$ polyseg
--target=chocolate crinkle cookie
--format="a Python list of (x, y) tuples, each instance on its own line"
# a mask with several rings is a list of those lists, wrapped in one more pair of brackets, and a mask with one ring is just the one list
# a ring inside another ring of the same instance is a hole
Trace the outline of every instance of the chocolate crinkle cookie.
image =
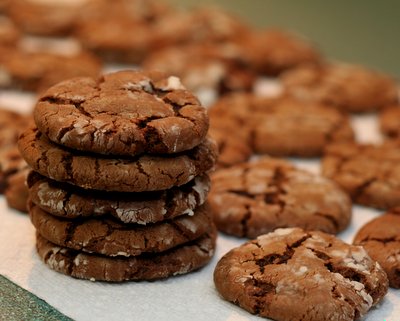
[(263, 153), (273, 156), (294, 156), (307, 157), (320, 156), (325, 146), (331, 143), (353, 141), (354, 135), (348, 117), (338, 111), (318, 103), (306, 103), (296, 98), (283, 96), (273, 97), (258, 97), (252, 94), (237, 93), (225, 96), (216, 102), (210, 109), (210, 113), (214, 119), (221, 118), (234, 119), (244, 130), (248, 130), (250, 134), (250, 145), (256, 153)]
[(230, 235), (252, 238), (262, 234), (270, 232), (279, 227), (299, 227), (309, 230), (319, 230), (329, 233), (336, 234), (347, 227), (351, 218), (351, 203), (349, 197), (332, 181), (296, 168), (285, 160), (269, 158), (263, 158), (258, 160), (233, 166), (229, 168), (219, 170), (212, 174), (212, 186), (208, 200), (213, 211), (214, 219), (219, 230)]
[(360, 318), (366, 314), (370, 308), (378, 304), (388, 291), (388, 280), (385, 273), (378, 263), (372, 260), (361, 246), (355, 246), (347, 244), (331, 235), (320, 232), (307, 232), (297, 228), (291, 229), (278, 229), (271, 233), (263, 235), (232, 250), (223, 256), (216, 266), (214, 273), (214, 282), (218, 291), (223, 298), (236, 304), (251, 313), (279, 321), (352, 321)]
[(374, 219), (363, 226), (357, 233), (354, 239), (353, 243), (364, 247), (372, 259), (376, 260), (382, 267), (388, 275), (390, 286), (394, 288), (400, 288), (400, 208), (396, 208), (390, 210), (382, 216)]
[(147, 153), (176, 153), (191, 149), (204, 140), (208, 129), (208, 117), (205, 109), (194, 95), (185, 89), (178, 78), (155, 72), (123, 71), (117, 73), (107, 74), (97, 80), (89, 78), (77, 78), (65, 81), (51, 88), (41, 96), (34, 110), (34, 117), (39, 130), (53, 142), (75, 149), (98, 153), (131, 156)]
[(321, 102), (346, 112), (356, 113), (378, 111), (389, 105), (395, 104), (398, 100), (398, 92), (397, 85), (394, 79), (380, 72), (368, 69), (362, 66), (339, 63), (331, 63), (317, 66), (303, 66), (283, 74), (281, 78), (285, 91), (289, 94), (303, 100)]
[(335, 144), (327, 147), (322, 162), (322, 174), (333, 180), (343, 188), (351, 197), (354, 202), (360, 204), (381, 209), (389, 209), (400, 205), (400, 141), (387, 141), (380, 145), (362, 144), (351, 143)]

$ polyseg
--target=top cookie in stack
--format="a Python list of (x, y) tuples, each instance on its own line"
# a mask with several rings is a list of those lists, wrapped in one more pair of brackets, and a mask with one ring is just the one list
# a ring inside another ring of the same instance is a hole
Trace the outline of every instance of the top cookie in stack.
[(63, 82), (51, 88), (41, 96), (34, 110), (35, 126), (21, 135), (19, 145), (22, 155), (36, 173), (31, 173), (28, 183), (30, 190), (30, 216), (38, 232), (38, 251), (43, 260), (55, 270), (81, 278), (110, 281), (153, 279), (191, 271), (207, 263), (213, 254), (216, 234), (207, 206), (203, 205), (209, 188), (209, 180), (206, 172), (214, 166), (216, 159), (216, 145), (206, 137), (208, 126), (208, 117), (206, 111), (195, 97), (182, 86), (178, 78), (150, 72), (123, 71), (102, 76), (98, 81), (90, 78), (77, 78)]

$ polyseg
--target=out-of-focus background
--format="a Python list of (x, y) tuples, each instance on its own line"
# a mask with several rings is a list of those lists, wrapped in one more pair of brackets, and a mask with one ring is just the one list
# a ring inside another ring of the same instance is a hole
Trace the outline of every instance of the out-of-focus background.
[(170, 2), (186, 7), (210, 4), (218, 5), (239, 15), (252, 24), (269, 27), (273, 26), (286, 28), (301, 33), (315, 42), (327, 57), (353, 63), (364, 64), (370, 67), (387, 72), (400, 78), (400, 0), (387, 0), (383, 1), (369, 0), (336, 1), (304, 0), (300, 1), (288, 0), (208, 0), (199, 2), (195, 0), (170, 0)]

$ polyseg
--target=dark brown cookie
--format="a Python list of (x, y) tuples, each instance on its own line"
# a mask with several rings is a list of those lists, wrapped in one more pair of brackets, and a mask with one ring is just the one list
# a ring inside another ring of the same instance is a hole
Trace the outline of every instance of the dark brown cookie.
[(385, 109), (381, 112), (380, 117), (380, 127), (382, 132), (387, 136), (393, 138), (400, 138), (400, 105), (395, 105), (397, 106), (392, 106)]
[(216, 97), (221, 94), (232, 91), (251, 91), (255, 80), (255, 74), (243, 65), (238, 49), (231, 44), (192, 44), (187, 46), (168, 47), (162, 50), (156, 51), (144, 60), (142, 67), (149, 70), (159, 70), (165, 72), (166, 74), (178, 76), (181, 80), (184, 86), (196, 94), (201, 98), (205, 93)]
[(0, 82), (0, 86), (4, 88), (14, 87), (27, 90), (40, 92), (59, 82), (70, 78), (82, 76), (97, 77), (101, 71), (101, 67), (100, 63), (96, 57), (86, 52), (74, 53), (70, 55), (48, 52), (30, 52), (20, 48), (10, 48), (0, 56), (0, 66), (3, 72), (2, 78)]
[(214, 142), (208, 139), (193, 149), (184, 153), (166, 156), (156, 156), (146, 155), (132, 159), (120, 158), (115, 159), (84, 154), (74, 153), (51, 142), (35, 128), (31, 128), (20, 136), (18, 144), (22, 155), (32, 169), (47, 177), (60, 182), (64, 182), (79, 186), (83, 188), (109, 191), (130, 192), (138, 192), (160, 190), (165, 190), (175, 186), (179, 186), (187, 183), (197, 176), (213, 168), (217, 157), (217, 148)]
[(227, 167), (247, 161), (253, 153), (250, 143), (249, 131), (238, 123), (231, 119), (216, 117), (215, 118), (210, 115), (210, 122), (209, 135), (217, 142), (219, 154), (217, 164), (218, 167)]
[(37, 250), (40, 257), (50, 268), (64, 274), (77, 278), (102, 281), (117, 282), (132, 280), (151, 280), (189, 273), (202, 267), (208, 263), (214, 254), (217, 234), (215, 230), (206, 234), (196, 240), (165, 252), (153, 254), (148, 254), (132, 257), (115, 257), (111, 258), (106, 256), (85, 253), (69, 249), (56, 246), (39, 235), (37, 235)]
[(319, 64), (322, 59), (316, 48), (307, 40), (298, 35), (284, 31), (275, 29), (268, 29), (266, 30), (255, 30), (246, 34), (241, 38), (237, 42), (242, 52), (242, 57), (247, 63), (249, 67), (259, 74), (275, 76), (286, 70), (305, 64)]
[(334, 107), (346, 112), (367, 112), (380, 110), (386, 106), (398, 102), (398, 91), (396, 82), (386, 75), (366, 68), (362, 66), (352, 65), (340, 63), (317, 66), (304, 66), (284, 74), (281, 78), (285, 91), (290, 94), (307, 101), (317, 101)]
[(96, 1), (90, 1), (81, 12), (77, 28), (75, 33), (84, 47), (99, 56), (104, 60), (109, 62), (138, 63), (149, 53), (152, 47), (152, 36), (155, 32), (152, 27), (153, 23), (172, 9), (163, 2), (158, 0), (115, 0), (111, 2), (107, 0)]
[(57, 216), (66, 218), (95, 217), (110, 214), (119, 220), (124, 223), (136, 223), (141, 224), (154, 223), (186, 214), (192, 214), (195, 209), (204, 203), (210, 187), (210, 181), (207, 175), (198, 176), (188, 183), (179, 187), (172, 187), (171, 189), (157, 192), (137, 193), (106, 192), (94, 190), (85, 190), (78, 187), (57, 182), (46, 178), (35, 172), (31, 172), (28, 178), (28, 184), (30, 192), (30, 197), (33, 203), (40, 207), (45, 211)]
[(109, 154), (133, 156), (144, 153), (174, 153), (184, 151), (194, 147), (204, 140), (208, 129), (208, 120), (207, 111), (200, 104), (197, 98), (183, 87), (178, 78), (160, 73), (133, 71), (123, 71), (105, 75), (97, 81), (89, 78), (78, 78), (63, 82), (49, 89), (39, 100), (34, 110), (34, 117), (39, 130), (43, 133), (52, 141), (70, 148), (104, 154)]
[(351, 197), (354, 202), (364, 205), (384, 209), (400, 206), (400, 141), (393, 141), (379, 145), (357, 144), (353, 143), (337, 144), (328, 147), (325, 151), (325, 155), (322, 161), (322, 174), (330, 178), (339, 184)]
[(28, 188), (26, 184), (26, 180), (30, 169), (26, 164), (26, 167), (9, 176), (7, 179), (7, 184), (4, 193), (7, 203), (9, 207), (17, 210), (23, 212), (28, 212), (27, 206), (29, 194)]
[(279, 227), (299, 227), (309, 230), (318, 230), (334, 234), (338, 233), (348, 226), (351, 216), (351, 202), (348, 196), (331, 181), (321, 177), (296, 168), (286, 161), (272, 158), (262, 158), (256, 161), (233, 166), (227, 169), (221, 169), (212, 174), (212, 187), (208, 199), (217, 226), (220, 231), (236, 236), (252, 238), (262, 234), (270, 232)]
[(196, 239), (209, 230), (212, 220), (207, 206), (202, 206), (196, 209), (193, 216), (184, 215), (172, 220), (165, 221), (160, 223), (143, 226), (135, 224), (123, 224), (111, 218), (91, 219), (79, 219), (69, 220), (54, 216), (44, 211), (33, 203), (29, 204), (29, 212), (32, 222), (39, 234), (48, 240), (60, 246), (91, 253), (102, 254), (108, 256), (136, 256), (144, 253), (161, 252)]
[(236, 248), (224, 255), (217, 265), (214, 272), (214, 281), (217, 289), (223, 298), (240, 306), (251, 313), (281, 321), (353, 321), (365, 315), (371, 307), (380, 302), (388, 290), (388, 282), (387, 277), (380, 265), (371, 259), (362, 247), (349, 245), (331, 235), (320, 232), (305, 232), (300, 229), (279, 229), (272, 233), (263, 235)]
[(363, 246), (372, 259), (376, 260), (380, 264), (387, 274), (388, 276), (390, 286), (396, 288), (400, 288), (400, 207), (389, 211), (382, 216), (374, 219), (363, 226), (357, 233), (353, 242), (354, 244)]
[(82, 9), (84, 3), (89, 0), (69, 1), (27, 0), (13, 0), (8, 3), (7, 11), (10, 16), (15, 22), (24, 32), (34, 34), (48, 36), (56, 36), (65, 35), (71, 32), (74, 26), (78, 12)]
[(231, 118), (237, 120), (243, 128), (247, 128), (250, 132), (251, 145), (255, 152), (268, 154), (272, 156), (292, 156), (311, 157), (321, 155), (325, 146), (330, 143), (352, 141), (354, 136), (348, 117), (333, 109), (317, 103), (309, 104), (294, 98), (284, 97), (267, 98), (246, 94), (232, 94), (221, 99), (209, 110), (213, 118)]

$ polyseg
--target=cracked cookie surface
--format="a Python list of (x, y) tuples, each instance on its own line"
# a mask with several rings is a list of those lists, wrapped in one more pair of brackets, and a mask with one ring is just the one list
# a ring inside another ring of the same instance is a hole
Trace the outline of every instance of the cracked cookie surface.
[(390, 286), (396, 288), (400, 288), (400, 207), (389, 211), (383, 215), (365, 224), (357, 233), (353, 242), (354, 244), (363, 246), (373, 260), (377, 260), (387, 274), (389, 279)]
[(186, 215), (170, 220), (155, 224), (144, 226), (133, 224), (123, 224), (111, 218), (91, 219), (79, 219), (69, 220), (60, 218), (47, 213), (32, 203), (30, 203), (29, 212), (32, 222), (39, 234), (51, 242), (61, 246), (90, 253), (95, 253), (110, 256), (136, 256), (144, 253), (161, 252), (196, 239), (210, 230), (212, 220), (207, 206), (202, 206), (195, 210), (192, 216)]
[(248, 94), (232, 94), (221, 99), (209, 110), (214, 118), (233, 118), (250, 131), (250, 144), (256, 153), (266, 153), (272, 156), (294, 156), (309, 157), (321, 155), (324, 147), (333, 142), (353, 141), (354, 137), (348, 118), (336, 110), (320, 104), (309, 104), (294, 98), (284, 97), (271, 98), (259, 97)]
[(129, 257), (110, 257), (86, 253), (57, 246), (37, 234), (37, 250), (40, 257), (50, 268), (64, 274), (77, 278), (103, 281), (118, 282), (132, 280), (154, 280), (191, 272), (200, 268), (207, 264), (214, 255), (217, 235), (214, 226), (211, 232), (205, 234), (193, 241), (165, 252), (152, 254), (143, 254), (139, 256)]
[(103, 216), (109, 214), (124, 223), (136, 223), (141, 224), (154, 223), (186, 214), (192, 214), (195, 209), (204, 203), (210, 187), (210, 179), (206, 174), (196, 177), (185, 185), (162, 191), (137, 193), (107, 192), (95, 190), (87, 190), (54, 181), (32, 171), (28, 177), (27, 183), (30, 191), (30, 200), (45, 211), (54, 215), (65, 218), (96, 217)]
[(175, 186), (179, 186), (187, 183), (197, 176), (209, 170), (214, 166), (217, 156), (217, 148), (214, 142), (206, 138), (201, 144), (191, 150), (181, 154), (160, 156), (144, 155), (131, 159), (123, 158), (96, 157), (91, 154), (73, 152), (49, 141), (37, 128), (32, 127), (21, 135), (18, 144), (22, 155), (32, 168), (44, 176), (60, 182), (65, 182), (85, 188), (109, 191), (134, 192), (165, 190)]
[(380, 265), (371, 259), (362, 247), (349, 245), (331, 235), (320, 232), (306, 232), (298, 228), (291, 229), (278, 229), (274, 232), (259, 237), (225, 254), (218, 263), (214, 272), (214, 280), (216, 288), (223, 298), (236, 304), (254, 314), (280, 321), (309, 321), (313, 320), (328, 321), (340, 321), (355, 320), (366, 314), (370, 308), (380, 302), (388, 290), (388, 282), (387, 277)]
[(388, 141), (380, 145), (357, 144), (355, 143), (335, 144), (326, 148), (324, 156), (322, 160), (322, 174), (338, 183), (351, 197), (355, 203), (382, 209), (387, 209), (393, 207), (400, 206), (400, 141)]
[(309, 230), (319, 230), (329, 233), (336, 234), (347, 227), (351, 218), (351, 203), (349, 197), (335, 184), (327, 179), (296, 168), (288, 162), (283, 160), (264, 157), (255, 161), (233, 166), (229, 168), (216, 171), (211, 177), (212, 185), (208, 200), (212, 210), (216, 224), (219, 230), (225, 233), (241, 237), (253, 237), (270, 232), (279, 227), (299, 227)]
[(34, 117), (39, 130), (47, 136), (51, 141), (71, 148), (95, 153), (131, 156), (147, 153), (176, 153), (194, 148), (204, 140), (208, 129), (208, 117), (205, 108), (201, 106), (197, 98), (184, 88), (177, 77), (168, 77), (163, 73), (132, 71), (122, 71), (105, 75), (98, 80), (87, 78), (77, 78), (63, 82), (51, 88), (41, 96), (34, 110)]
[(281, 78), (285, 91), (289, 94), (304, 100), (321, 102), (346, 112), (368, 112), (380, 110), (388, 105), (395, 104), (398, 100), (397, 85), (395, 81), (385, 74), (356, 65), (343, 64), (338, 63), (316, 66), (306, 66), (295, 69), (284, 74)]

